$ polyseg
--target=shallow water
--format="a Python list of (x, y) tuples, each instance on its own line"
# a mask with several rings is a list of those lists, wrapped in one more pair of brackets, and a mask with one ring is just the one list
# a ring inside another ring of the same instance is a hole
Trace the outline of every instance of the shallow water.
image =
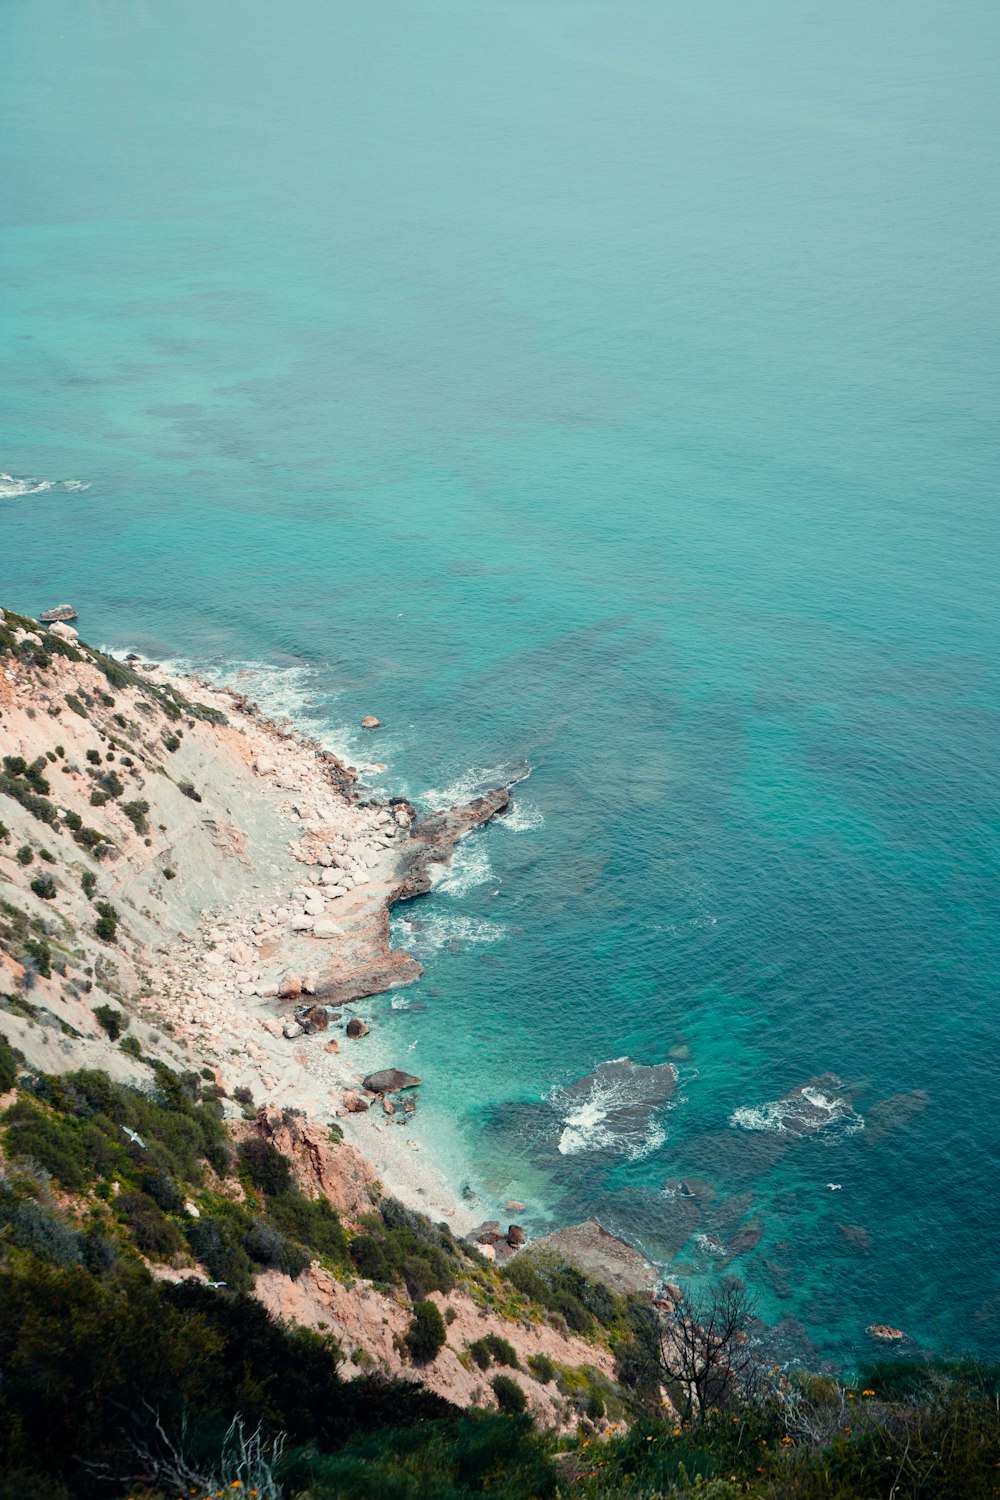
[[(4, 324), (0, 355), (0, 589), (29, 613), (69, 598), (88, 638), (213, 666), (387, 773), (376, 784), (440, 804), (531, 765), (511, 818), (486, 830), (427, 899), (397, 912), (396, 933), (427, 965), (423, 983), (371, 1009), (425, 1079), (424, 1130), (488, 1208), (516, 1196), (533, 1230), (591, 1213), (696, 1274), (714, 1273), (741, 1229), (734, 1266), (760, 1289), (768, 1316), (797, 1318), (824, 1356), (866, 1353), (865, 1324), (893, 1322), (922, 1344), (994, 1350), (1000, 1333), (994, 1250), (1000, 1222), (989, 1153), (995, 1142), (1000, 693), (995, 480), (997, 395), (995, 6), (730, 4), (570, 3), (302, 5), (15, 0), (0, 15)], [(561, 1110), (559, 1092), (618, 1058), (678, 1067), (675, 1091), (621, 1131), (599, 1088)], [(377, 738), (355, 729), (366, 711), (386, 722)]]

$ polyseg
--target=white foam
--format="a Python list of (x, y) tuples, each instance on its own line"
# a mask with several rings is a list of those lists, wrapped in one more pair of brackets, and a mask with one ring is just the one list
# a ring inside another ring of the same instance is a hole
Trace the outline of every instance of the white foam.
[(704, 1254), (715, 1257), (724, 1256), (726, 1252), (724, 1246), (706, 1234), (699, 1232), (694, 1237), (694, 1243)]
[(445, 893), (455, 899), (460, 899), (476, 889), (493, 881), (495, 877), (485, 843), (477, 840), (466, 840), (458, 844), (450, 864), (433, 866), (432, 884), (436, 893)]
[(500, 941), (506, 934), (507, 929), (503, 924), (484, 918), (474, 918), (433, 912), (426, 906), (421, 908), (421, 918), (396, 917), (393, 924), (397, 931), (400, 944), (419, 958), (436, 953), (450, 944), (465, 945), (486, 945)]
[(530, 774), (530, 768), (523, 762), (498, 766), (476, 766), (468, 769), (443, 788), (422, 791), (415, 799), (430, 811), (436, 811), (467, 803), (477, 796), (501, 786), (509, 786), (526, 779)]
[(735, 1110), (728, 1120), (731, 1127), (757, 1132), (812, 1134), (829, 1131), (836, 1137), (855, 1134), (864, 1128), (864, 1118), (856, 1112), (848, 1099), (824, 1092), (811, 1086), (806, 1086), (784, 1098), (754, 1106), (744, 1106)]
[[(660, 1120), (655, 1116), (634, 1128), (624, 1128), (612, 1121), (611, 1117), (642, 1102), (641, 1095), (630, 1084), (626, 1076), (602, 1077), (599, 1069), (630, 1063), (629, 1058), (621, 1057), (600, 1065), (593, 1077), (590, 1094), (563, 1114), (563, 1127), (559, 1137), (558, 1150), (563, 1155), (575, 1155), (585, 1151), (614, 1150), (632, 1160), (640, 1160), (658, 1149), (666, 1140), (666, 1132)], [(669, 1107), (664, 1100), (651, 1107), (658, 1110)], [(555, 1103), (560, 1096), (557, 1090), (549, 1099)]]
[(512, 832), (527, 832), (536, 830), (542, 827), (545, 821), (544, 816), (535, 803), (520, 799), (510, 805), (510, 810), (496, 820), (496, 826)]
[(74, 493), (78, 493), (90, 488), (89, 483), (77, 480), (54, 481), (15, 476), (0, 471), (0, 499), (8, 499), (37, 494), (53, 490)]

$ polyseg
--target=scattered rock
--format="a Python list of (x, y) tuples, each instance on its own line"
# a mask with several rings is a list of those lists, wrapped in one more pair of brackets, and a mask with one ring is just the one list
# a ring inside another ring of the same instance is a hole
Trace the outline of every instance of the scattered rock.
[(49, 627), (50, 633), (58, 638), (73, 644), (77, 643), (79, 639), (78, 634), (74, 628), (61, 622), (57, 622)]
[(512, 1199), (507, 1201), (506, 1206), (507, 1210), (511, 1212), (523, 1212), (526, 1207), (525, 1203)]
[(758, 1220), (753, 1220), (738, 1230), (728, 1242), (726, 1246), (727, 1257), (732, 1258), (746, 1253), (755, 1248), (760, 1241), (763, 1233), (763, 1224)]
[(351, 1039), (359, 1039), (369, 1034), (369, 1028), (364, 1022), (357, 1018), (351, 1018), (348, 1022), (346, 1028), (346, 1035)]
[(346, 1110), (350, 1112), (364, 1112), (368, 1110), (369, 1106), (369, 1101), (364, 1099), (355, 1091), (349, 1090), (343, 1094), (343, 1103)]
[(336, 1039), (331, 1039), (324, 1045), (324, 1052), (332, 1054), (339, 1053), (340, 1047)]
[(906, 1336), (902, 1331), (889, 1325), (869, 1325), (866, 1329), (866, 1333), (870, 1336), (881, 1341), (892, 1342), (904, 1340)]
[(508, 1229), (506, 1240), (508, 1245), (514, 1249), (519, 1248), (526, 1243), (526, 1236), (524, 1230), (519, 1226), (515, 1224), (511, 1224)]
[(382, 1106), (384, 1113), (388, 1116), (394, 1115), (396, 1111), (396, 1107), (390, 1098), (386, 1096), (382, 1096)]
[(285, 974), (278, 984), (278, 996), (283, 999), (298, 998), (302, 991), (301, 979), (297, 975)]
[(378, 1094), (400, 1091), (418, 1086), (422, 1080), (399, 1069), (384, 1069), (365, 1076), (363, 1083), (364, 1088), (370, 1092)]
[(78, 618), (78, 613), (71, 605), (64, 604), (42, 612), (39, 617), (40, 623), (49, 624), (56, 622), (68, 622)]
[[(292, 918), (290, 925), (292, 932), (305, 932), (313, 930), (315, 921), (314, 917), (305, 913), (301, 913)], [(299, 983), (299, 994), (301, 991), (301, 983)]]
[(382, 727), (381, 722), (378, 718), (373, 715), (367, 715), (361, 719), (361, 728), (368, 730), (374, 730)]
[(290, 1018), (283, 1023), (282, 1033), (285, 1039), (291, 1040), (296, 1039), (304, 1034), (304, 1028), (296, 1021)]
[(298, 1017), (299, 1023), (306, 1034), (311, 1034), (328, 1029), (329, 1024), (329, 1018), (326, 1008), (321, 1005), (313, 1005)]

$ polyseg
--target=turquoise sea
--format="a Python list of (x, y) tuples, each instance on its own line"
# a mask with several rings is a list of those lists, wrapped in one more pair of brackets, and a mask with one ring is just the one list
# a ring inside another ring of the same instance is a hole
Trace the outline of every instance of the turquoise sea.
[[(867, 1323), (898, 1324), (920, 1348), (998, 1349), (997, 1162), (1000, 664), (997, 503), (999, 10), (986, 0), (813, 3), (809, 0), (376, 0), (360, 7), (331, 0), (3, 0), (0, 35), (0, 598), (28, 613), (70, 599), (87, 638), (220, 671), (352, 753), (388, 764), (378, 786), (437, 803), (531, 767), (509, 822), (488, 828), (430, 897), (397, 912), (396, 933), (427, 965), (423, 983), (370, 1005), (380, 1055), (419, 1068), (424, 1135), (488, 1209), (515, 1196), (532, 1233), (591, 1214), (699, 1278), (727, 1263), (754, 1285), (793, 1353), (851, 1361), (870, 1352)], [(678, 1068), (672, 1097), (649, 1106), (644, 1073), (600, 1066), (620, 1058)], [(387, 727), (366, 740), (356, 725), (370, 711)]]

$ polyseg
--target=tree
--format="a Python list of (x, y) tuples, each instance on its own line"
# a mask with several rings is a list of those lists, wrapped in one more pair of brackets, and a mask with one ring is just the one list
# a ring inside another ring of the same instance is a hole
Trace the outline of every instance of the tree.
[(629, 1383), (636, 1387), (665, 1386), (681, 1419), (695, 1426), (703, 1425), (713, 1408), (721, 1408), (749, 1394), (760, 1365), (748, 1338), (748, 1329), (756, 1311), (756, 1301), (738, 1279), (727, 1276), (702, 1300), (684, 1293), (666, 1311), (650, 1309), (648, 1315), (636, 1320), (636, 1336), (626, 1359), (619, 1359), (623, 1370), (627, 1362)]

